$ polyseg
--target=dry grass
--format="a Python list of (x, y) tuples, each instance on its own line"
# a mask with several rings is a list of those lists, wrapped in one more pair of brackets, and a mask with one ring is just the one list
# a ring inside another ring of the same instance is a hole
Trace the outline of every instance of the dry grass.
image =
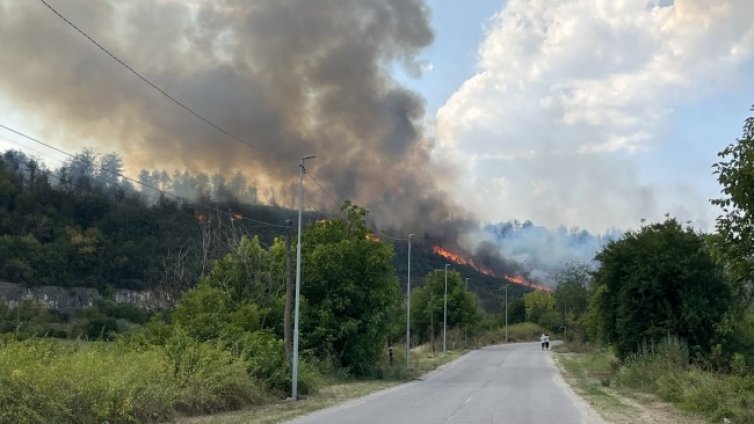
[(609, 377), (614, 371), (615, 367), (619, 366), (619, 362), (608, 352), (597, 351), (589, 353), (556, 353), (552, 355), (561, 369), (567, 383), (583, 398), (593, 407), (597, 410), (604, 419), (614, 424), (631, 424), (638, 423), (661, 424), (702, 424), (706, 421), (679, 410), (671, 404), (662, 401), (656, 396), (612, 385)]

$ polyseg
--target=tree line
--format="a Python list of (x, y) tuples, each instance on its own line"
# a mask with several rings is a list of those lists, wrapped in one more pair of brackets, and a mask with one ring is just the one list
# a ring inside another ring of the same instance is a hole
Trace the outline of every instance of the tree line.
[[(0, 158), (0, 280), (25, 284), (93, 287), (105, 292), (114, 288), (141, 290), (152, 289), (181, 291), (194, 285), (197, 278), (209, 269), (211, 262), (235, 246), (243, 235), (258, 235), (266, 244), (285, 231), (285, 221), (294, 215), (291, 211), (273, 206), (243, 203), (237, 193), (250, 188), (242, 184), (246, 178), (237, 173), (227, 185), (222, 178), (182, 173), (161, 179), (159, 184), (147, 179), (154, 187), (190, 191), (189, 201), (143, 187), (139, 193), (130, 182), (120, 177), (123, 164), (118, 154), (98, 156), (86, 149), (55, 170), (18, 151), (6, 151)], [(243, 219), (249, 217), (279, 225), (263, 225)], [(203, 179), (216, 183), (205, 187), (195, 185)], [(142, 171), (143, 176), (162, 174)], [(307, 213), (307, 220), (317, 215)]]

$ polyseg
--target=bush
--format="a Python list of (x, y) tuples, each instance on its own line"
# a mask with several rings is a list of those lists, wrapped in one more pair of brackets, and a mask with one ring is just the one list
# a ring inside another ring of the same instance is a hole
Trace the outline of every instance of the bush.
[(9, 308), (0, 301), (0, 333), (13, 333), (16, 339), (25, 339), (37, 336), (55, 337), (64, 338), (68, 335), (64, 322), (65, 316), (57, 311), (52, 310), (41, 304), (35, 301), (29, 300), (24, 300), (13, 308)]
[(148, 423), (165, 421), (180, 413), (195, 413), (234, 408), (255, 403), (262, 397), (259, 387), (246, 374), (247, 363), (212, 345), (175, 337), (167, 347), (141, 346), (125, 343), (95, 343), (33, 339), (18, 341), (7, 339), (0, 343), (0, 415), (0, 423), (112, 423)]
[(248, 365), (247, 373), (263, 382), (270, 388), (279, 392), (287, 392), (290, 388), (291, 373), (289, 364), (285, 357), (283, 341), (264, 331), (244, 332), (232, 338), (228, 337), (226, 343), (231, 352), (243, 358)]
[(658, 344), (642, 346), (639, 353), (630, 356), (617, 374), (617, 382), (624, 386), (656, 394), (663, 400), (675, 403), (686, 410), (702, 414), (714, 422), (720, 422), (724, 417), (736, 422), (754, 422), (754, 376), (716, 374), (704, 371), (698, 367), (689, 365), (689, 352), (684, 342), (677, 338), (668, 337)]
[(225, 350), (218, 344), (198, 342), (185, 334), (178, 332), (166, 344), (165, 351), (170, 359), (178, 389), (177, 409), (187, 414), (208, 413), (223, 410), (236, 409), (249, 404), (256, 403), (262, 398), (261, 385), (250, 379), (247, 373), (249, 363)]

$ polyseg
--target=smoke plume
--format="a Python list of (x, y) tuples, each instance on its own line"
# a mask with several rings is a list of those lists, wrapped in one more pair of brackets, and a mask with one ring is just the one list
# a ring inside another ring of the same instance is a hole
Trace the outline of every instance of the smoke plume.
[[(339, 199), (350, 198), (372, 210), (379, 225), (414, 231), (456, 231), (435, 223), (460, 222), (461, 213), (440, 193), (438, 176), (453, 173), (435, 172), (428, 156), (433, 143), (422, 134), (423, 100), (394, 81), (389, 71), (396, 63), (415, 69), (417, 53), (433, 41), (426, 5), (420, 0), (363, 0), (346, 2), (331, 0), (218, 0), (50, 1), (52, 6), (124, 61), (185, 104), (249, 143), (247, 147), (225, 136), (173, 104), (108, 57), (37, 1), (0, 0), (0, 37), (3, 53), (0, 57), (0, 98), (40, 124), (42, 136), (71, 150), (87, 146), (121, 152), (132, 177), (141, 167), (234, 172), (240, 169), (261, 187), (289, 188), (297, 179), (299, 157), (312, 154), (318, 156), (308, 167), (325, 189)], [(308, 180), (307, 202), (314, 207), (333, 207), (333, 202)]]

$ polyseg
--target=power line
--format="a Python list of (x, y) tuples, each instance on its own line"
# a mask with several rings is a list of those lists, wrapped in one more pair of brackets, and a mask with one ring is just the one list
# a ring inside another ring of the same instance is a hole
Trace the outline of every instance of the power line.
[(332, 194), (327, 191), (311, 173), (307, 173), (306, 175), (310, 178), (327, 197), (331, 200), (332, 200), (338, 210), (340, 207), (340, 203)]
[[(227, 130), (200, 114), (190, 107), (177, 99), (136, 70), (105, 47), (84, 31), (63, 15), (45, 0), (40, 0), (40, 2), (61, 19), (112, 59), (125, 68), (143, 82), (156, 90), (171, 101), (202, 121), (211, 126), (225, 135), (247, 147), (260, 151), (261, 149)], [(337, 199), (324, 188), (311, 174), (307, 174), (323, 192), (335, 203), (336, 210), (340, 208), (340, 204)], [(60, 150), (50, 147), (56, 150)]]
[(239, 137), (200, 114), (190, 107), (173, 96), (141, 74), (102, 45), (64, 16), (45, 0), (40, 0), (46, 7), (66, 23), (92, 43), (103, 52), (119, 64), (121, 65), (146, 84), (156, 90), (168, 99), (192, 115), (234, 140), (250, 148), (261, 151), (259, 147), (252, 144)]
[[(32, 167), (30, 163), (24, 161), (18, 158), (14, 155), (6, 156), (2, 155), (4, 156), (0, 156), (0, 159), (10, 159), (19, 164), (26, 166), (27, 170), (31, 170)], [(38, 170), (46, 176), (52, 177), (61, 182), (61, 178), (48, 170), (38, 168)]]
[(16, 134), (27, 139), (36, 143), (42, 145), (58, 152), (73, 158), (74, 155), (42, 141), (32, 137), (14, 129), (7, 126), (3, 124), (0, 124), (0, 127), (8, 131)]
[(388, 239), (394, 241), (408, 241), (408, 238), (398, 238), (390, 236), (383, 232), (380, 232), (380, 236)]
[[(89, 164), (99, 169), (112, 175), (118, 176), (127, 181), (150, 189), (165, 195), (182, 201), (191, 204), (204, 207), (222, 213), (232, 213), (233, 210), (225, 211), (216, 207), (197, 202), (175, 194), (166, 191), (130, 177), (119, 172), (97, 165), (93, 160), (86, 160), (73, 154), (51, 145), (31, 136), (0, 123), (0, 128), (7, 130), (33, 142), (43, 145), (76, 160)], [(284, 225), (276, 224), (244, 217), (241, 217), (234, 220), (243, 220), (272, 227), (288, 229), (289, 227)], [(54, 177), (60, 180), (59, 176)]]
[(38, 150), (32, 148), (24, 144), (10, 138), (0, 136), (0, 140), (14, 144), (24, 149), (26, 149), (38, 154), (59, 162), (62, 164), (64, 163), (64, 160), (57, 158), (53, 157)]

